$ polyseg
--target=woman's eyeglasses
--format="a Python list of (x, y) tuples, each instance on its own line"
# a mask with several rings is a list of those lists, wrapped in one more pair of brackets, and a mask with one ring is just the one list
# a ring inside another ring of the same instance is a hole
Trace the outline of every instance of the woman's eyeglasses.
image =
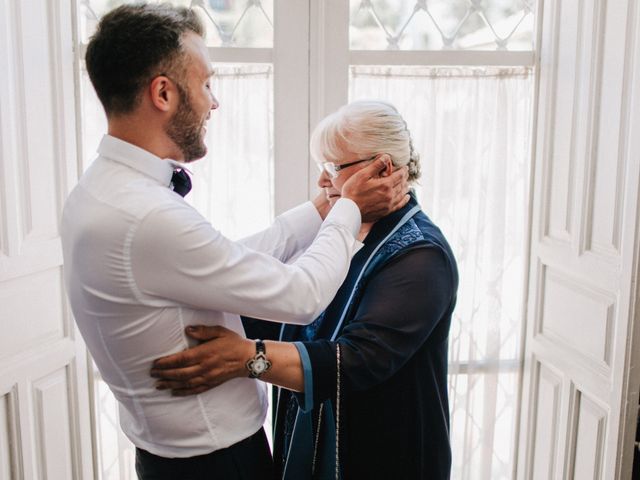
[(333, 179), (337, 178), (339, 174), (339, 171), (354, 165), (364, 162), (374, 160), (377, 156), (377, 154), (369, 158), (362, 159), (347, 163), (343, 164), (337, 164), (333, 162), (328, 162), (318, 163), (317, 165), (320, 172), (326, 171), (330, 178)]

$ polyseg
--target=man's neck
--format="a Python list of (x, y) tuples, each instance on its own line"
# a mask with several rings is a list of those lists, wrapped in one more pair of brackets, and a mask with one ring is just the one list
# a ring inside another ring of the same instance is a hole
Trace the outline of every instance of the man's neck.
[(175, 146), (167, 136), (163, 129), (133, 117), (119, 117), (109, 119), (108, 126), (108, 134), (119, 139), (145, 150), (162, 159), (170, 158), (175, 160), (179, 160)]

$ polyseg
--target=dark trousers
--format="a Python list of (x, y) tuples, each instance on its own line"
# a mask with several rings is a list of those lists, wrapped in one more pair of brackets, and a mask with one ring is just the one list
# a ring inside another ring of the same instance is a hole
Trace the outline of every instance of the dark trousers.
[(273, 478), (273, 466), (271, 454), (264, 431), (262, 427), (257, 433), (227, 448), (215, 451), (209, 454), (185, 458), (166, 458), (155, 455), (141, 449), (136, 449), (136, 472), (140, 480), (265, 480)]

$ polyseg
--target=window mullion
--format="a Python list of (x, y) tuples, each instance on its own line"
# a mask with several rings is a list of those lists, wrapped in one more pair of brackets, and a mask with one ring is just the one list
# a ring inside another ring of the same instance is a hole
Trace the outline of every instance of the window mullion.
[(309, 174), (308, 169), (309, 111), (309, 1), (296, 0), (278, 0), (274, 5), (274, 49), (273, 53), (274, 69), (274, 198), (276, 215), (307, 199), (309, 195), (306, 180)]
[[(336, 110), (348, 101), (349, 33), (349, 0), (326, 0), (322, 1), (312, 1), (310, 13), (310, 80), (310, 129), (312, 130), (319, 121), (328, 114)], [(309, 191), (315, 193), (317, 177), (315, 168), (311, 168), (309, 178)]]

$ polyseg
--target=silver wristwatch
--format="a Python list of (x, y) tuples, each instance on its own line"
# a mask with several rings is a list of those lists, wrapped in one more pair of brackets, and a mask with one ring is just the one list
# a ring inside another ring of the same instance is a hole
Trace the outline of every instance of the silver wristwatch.
[(259, 339), (255, 341), (256, 348), (256, 352), (255, 356), (248, 360), (245, 365), (249, 373), (249, 378), (259, 378), (265, 372), (271, 368), (271, 362), (267, 359), (266, 354), (266, 350), (265, 345), (263, 341)]

